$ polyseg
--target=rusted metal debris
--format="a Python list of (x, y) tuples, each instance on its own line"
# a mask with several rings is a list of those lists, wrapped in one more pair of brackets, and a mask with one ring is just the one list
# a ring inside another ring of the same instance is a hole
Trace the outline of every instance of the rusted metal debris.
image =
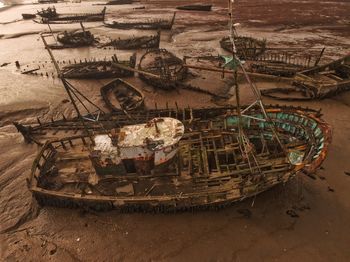
[(140, 75), (140, 78), (149, 84), (162, 89), (172, 89), (176, 88), (176, 82), (184, 80), (187, 76), (187, 69), (184, 65), (184, 62), (173, 54), (165, 49), (155, 49), (149, 50), (141, 57), (139, 64), (139, 69), (146, 72), (159, 76), (159, 78), (150, 77), (146, 75)]
[(62, 24), (66, 23), (87, 22), (104, 21), (106, 11), (106, 7), (104, 7), (102, 11), (99, 13), (80, 13), (72, 14), (74, 13), (65, 14), (61, 14), (57, 13), (55, 7), (49, 7), (46, 9), (41, 9), (43, 10), (37, 12), (37, 14), (42, 18), (33, 20), (38, 23), (49, 24)]
[(135, 110), (143, 106), (144, 100), (144, 96), (142, 92), (137, 88), (129, 83), (121, 79), (116, 79), (105, 85), (100, 89), (101, 95), (106, 105), (110, 111), (126, 111), (126, 112), (130, 111)]
[(319, 66), (314, 67), (297, 73), (294, 79), (293, 86), (288, 88), (278, 88), (262, 90), (263, 95), (277, 99), (284, 100), (304, 100), (321, 99), (332, 96), (344, 91), (350, 90), (350, 54), (335, 61)]
[[(251, 150), (248, 154), (239, 146), (237, 130), (238, 116), (234, 111), (228, 111), (213, 118), (194, 118), (192, 112), (188, 116), (188, 121), (179, 121), (174, 118), (164, 117), (156, 118), (137, 124), (122, 126), (107, 132), (101, 128), (94, 136), (84, 135), (71, 136), (45, 143), (34, 162), (28, 184), (29, 188), (40, 204), (45, 204), (70, 207), (86, 206), (98, 209), (111, 208), (137, 210), (154, 210), (158, 211), (183, 210), (199, 207), (225, 205), (255, 195), (268, 189), (277, 184), (286, 182), (303, 169), (312, 172), (319, 167), (326, 155), (331, 136), (330, 127), (316, 116), (296, 109), (284, 110), (280, 108), (271, 108), (267, 110), (288, 152), (287, 158), (273, 140), (269, 124), (246, 117), (244, 124), (251, 143)], [(251, 111), (250, 115), (259, 119), (260, 112)]]
[[(235, 38), (236, 46), (237, 50), (237, 54), (240, 59), (247, 60), (256, 60), (259, 56), (265, 52), (266, 46), (266, 40), (262, 40), (251, 37), (243, 36), (238, 36), (238, 34)], [(232, 45), (229, 37), (225, 37), (221, 39), (220, 44), (223, 49), (231, 53), (232, 53)]]
[(176, 14), (176, 12), (174, 12), (173, 16), (170, 20), (158, 19), (151, 19), (147, 21), (124, 22), (113, 21), (110, 23), (103, 22), (105, 23), (103, 24), (107, 27), (119, 29), (134, 29), (155, 30), (162, 30), (160, 29), (167, 30), (171, 30), (175, 20)]
[(187, 5), (175, 7), (180, 10), (199, 11), (211, 11), (212, 7), (212, 5), (199, 4), (196, 4), (192, 5)]
[(101, 48), (110, 46), (116, 49), (130, 50), (131, 49), (148, 49), (159, 48), (161, 31), (158, 31), (156, 35), (135, 37), (124, 39), (113, 39), (106, 43), (102, 43), (97, 46)]
[(81, 79), (92, 78), (96, 79), (103, 78), (122, 77), (126, 77), (133, 76), (133, 72), (121, 69), (118, 67), (114, 66), (114, 64), (121, 64), (126, 65), (129, 67), (134, 68), (136, 63), (136, 54), (133, 54), (128, 61), (119, 61), (115, 54), (110, 61), (105, 60), (103, 61), (87, 61), (79, 63), (67, 65), (62, 68), (62, 72), (65, 78), (72, 78)]

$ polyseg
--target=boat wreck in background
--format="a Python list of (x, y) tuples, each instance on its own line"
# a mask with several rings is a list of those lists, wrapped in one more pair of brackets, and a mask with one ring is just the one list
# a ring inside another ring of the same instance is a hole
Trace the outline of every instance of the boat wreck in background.
[(109, 42), (105, 43), (101, 43), (97, 46), (100, 48), (106, 47), (110, 46), (115, 48), (116, 49), (128, 50), (135, 49), (148, 49), (159, 48), (161, 31), (158, 31), (157, 35), (135, 37), (124, 39), (114, 39)]
[(124, 30), (133, 29), (154, 30), (162, 30), (160, 29), (167, 30), (171, 30), (175, 20), (176, 14), (176, 12), (174, 12), (173, 16), (170, 20), (160, 19), (150, 19), (146, 21), (137, 21), (123, 22), (113, 21), (110, 23), (103, 22), (105, 23), (103, 24), (107, 27), (119, 29), (126, 29)]
[(139, 69), (146, 72), (159, 76), (157, 78), (147, 75), (140, 74), (140, 78), (149, 84), (158, 88), (165, 89), (172, 89), (176, 88), (176, 82), (184, 80), (187, 76), (188, 69), (184, 66), (184, 62), (173, 54), (165, 49), (154, 49), (146, 52), (140, 59), (139, 65)]
[(94, 36), (90, 31), (86, 31), (81, 23), (82, 29), (82, 31), (74, 32), (66, 32), (68, 31), (62, 32), (57, 34), (56, 38), (58, 43), (49, 45), (50, 48), (53, 49), (74, 48), (80, 47), (89, 46), (93, 45), (95, 41), (96, 41)]
[(109, 1), (104, 5), (117, 5), (132, 4), (133, 2), (133, 0), (111, 0), (113, 1)]
[(211, 11), (212, 7), (212, 5), (196, 4), (192, 5), (189, 5), (179, 6), (175, 8), (181, 10), (196, 11)]
[(126, 112), (130, 111), (135, 110), (143, 106), (144, 100), (144, 95), (140, 90), (129, 83), (121, 79), (116, 79), (105, 85), (100, 89), (101, 95), (107, 107), (111, 111), (126, 111)]
[(115, 64), (119, 64), (127, 66), (134, 69), (136, 62), (136, 54), (133, 54), (128, 61), (119, 61), (115, 54), (110, 61), (105, 60), (101, 61), (87, 61), (75, 64), (66, 65), (62, 68), (62, 72), (65, 78), (86, 79), (92, 78), (97, 79), (102, 78), (125, 77), (133, 76), (134, 74), (132, 71), (124, 70), (119, 67), (115, 66)]
[(325, 49), (318, 50), (303, 50), (291, 48), (266, 48), (264, 53), (256, 57), (254, 61), (250, 61), (248, 64), (248, 71), (250, 72), (273, 75), (277, 76), (286, 77), (294, 77), (296, 73), (312, 67), (317, 66), (322, 56)]
[[(247, 60), (256, 60), (259, 56), (265, 52), (266, 46), (266, 40), (260, 40), (252, 37), (242, 36), (237, 35), (235, 38), (237, 51), (237, 54), (240, 59)], [(225, 50), (231, 53), (232, 53), (232, 45), (229, 37), (223, 37), (220, 42), (220, 46)]]
[(46, 24), (54, 24), (84, 22), (89, 22), (104, 21), (106, 11), (106, 7), (104, 7), (102, 11), (99, 13), (78, 13), (74, 14), (74, 13), (61, 14), (57, 13), (55, 7), (48, 7), (48, 8), (44, 10), (38, 11), (38, 15), (42, 18), (40, 19), (33, 20), (36, 22)]
[(293, 87), (287, 88), (277, 88), (262, 90), (263, 95), (277, 99), (284, 100), (302, 100), (321, 99), (332, 96), (344, 91), (350, 90), (350, 54), (335, 61), (319, 66), (314, 67), (297, 73), (293, 83)]

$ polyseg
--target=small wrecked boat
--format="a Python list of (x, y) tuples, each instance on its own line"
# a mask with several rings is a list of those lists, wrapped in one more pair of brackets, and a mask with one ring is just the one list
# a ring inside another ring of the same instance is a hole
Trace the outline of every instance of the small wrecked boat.
[(28, 19), (32, 19), (36, 17), (36, 14), (31, 14), (23, 13), (22, 15), (23, 19), (27, 20)]
[(133, 2), (133, 0), (111, 0), (113, 1), (109, 1), (104, 5), (117, 5), (132, 4)]
[(162, 30), (160, 29), (167, 30), (171, 30), (175, 20), (176, 12), (174, 12), (173, 18), (169, 20), (159, 19), (153, 19), (146, 21), (123, 22), (113, 21), (109, 23), (104, 22), (104, 25), (107, 27), (119, 29), (127, 29), (125, 30), (132, 29), (155, 30)]
[(256, 57), (255, 61), (250, 61), (248, 64), (248, 71), (252, 72), (278, 76), (283, 77), (293, 77), (299, 72), (315, 66), (318, 64), (322, 56), (324, 49), (320, 50), (305, 50), (293, 48), (266, 48), (264, 53)]
[(100, 90), (101, 95), (107, 107), (111, 111), (119, 111), (121, 110), (126, 112), (135, 110), (143, 106), (144, 100), (144, 95), (140, 90), (129, 83), (121, 79), (115, 79), (102, 87)]
[(116, 49), (130, 50), (133, 49), (148, 49), (159, 48), (161, 31), (157, 31), (159, 32), (155, 35), (134, 37), (125, 39), (114, 39), (106, 43), (100, 44), (101, 45), (97, 46), (101, 48), (110, 46)]
[[(157, 117), (145, 123), (129, 125), (93, 136), (81, 135), (46, 142), (35, 159), (28, 182), (29, 189), (40, 204), (70, 207), (88, 207), (98, 209), (154, 210), (158, 211), (181, 210), (229, 204), (260, 193), (278, 184), (286, 182), (302, 170), (315, 171), (325, 158), (330, 138), (330, 127), (321, 120), (297, 110), (290, 112), (276, 109), (272, 109), (267, 112), (276, 126), (280, 138), (287, 151), (287, 157), (274, 141), (269, 124), (249, 118), (244, 121), (251, 148), (250, 152), (241, 149), (237, 131), (238, 115), (229, 112), (211, 119), (198, 119), (189, 130), (183, 122), (170, 117)], [(260, 117), (258, 112), (251, 117)]]
[(58, 42), (57, 44), (52, 44), (48, 46), (52, 49), (75, 48), (80, 47), (89, 46), (93, 45), (95, 41), (94, 35), (89, 31), (85, 31), (79, 32), (67, 32), (67, 31), (57, 34), (56, 38)]
[(65, 78), (70, 79), (74, 78), (77, 79), (98, 79), (105, 78), (122, 77), (126, 77), (133, 76), (133, 72), (129, 70), (124, 70), (117, 66), (117, 64), (124, 65), (131, 68), (134, 68), (136, 63), (136, 54), (133, 54), (128, 61), (118, 61), (117, 56), (112, 57), (112, 60), (92, 61), (87, 61), (79, 63), (67, 65), (63, 67), (61, 71)]
[(140, 74), (140, 78), (149, 84), (158, 88), (165, 89), (172, 89), (176, 88), (176, 83), (185, 79), (187, 76), (188, 69), (184, 65), (183, 60), (177, 57), (172, 53), (164, 49), (155, 49), (146, 51), (140, 59), (139, 65), (139, 69), (145, 72), (150, 73), (157, 77), (153, 77), (149, 75)]
[(181, 10), (198, 11), (211, 11), (212, 7), (212, 5), (196, 4), (192, 5), (189, 5), (179, 6), (175, 8)]
[[(236, 49), (237, 55), (240, 59), (249, 60), (253, 60), (257, 59), (260, 55), (264, 53), (266, 48), (266, 40), (262, 40), (251, 37), (243, 36), (238, 36), (238, 34), (235, 38), (236, 44)], [(232, 53), (232, 45), (229, 37), (225, 37), (220, 40), (220, 46), (225, 50), (231, 53)]]
[(89, 22), (104, 21), (105, 14), (106, 10), (105, 6), (102, 11), (99, 13), (77, 13), (61, 14), (57, 13), (55, 7), (49, 7), (46, 9), (42, 9), (42, 10), (37, 12), (37, 14), (42, 18), (34, 20), (34, 21), (38, 23), (49, 24), (73, 23), (80, 22)]
[(285, 100), (304, 100), (321, 99), (335, 95), (344, 91), (350, 90), (350, 54), (335, 61), (319, 66), (314, 67), (297, 73), (294, 79), (292, 87), (284, 88), (275, 88), (261, 91), (263, 95), (276, 99)]

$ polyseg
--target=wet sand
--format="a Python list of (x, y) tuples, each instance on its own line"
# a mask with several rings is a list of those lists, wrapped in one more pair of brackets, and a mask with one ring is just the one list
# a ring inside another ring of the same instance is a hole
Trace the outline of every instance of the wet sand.
[[(38, 208), (32, 199), (26, 185), (26, 180), (38, 147), (26, 144), (11, 124), (12, 121), (34, 122), (37, 116), (47, 119), (58, 117), (62, 111), (67, 115), (74, 115), (71, 106), (64, 102), (66, 95), (58, 78), (20, 75), (13, 62), (18, 60), (22, 65), (50, 60), (37, 33), (47, 30), (47, 26), (21, 20), (21, 13), (32, 13), (45, 5), (19, 5), (0, 11), (0, 65), (7, 62), (12, 63), (0, 68), (0, 229), (0, 259), (7, 261), (188, 261), (350, 261), (350, 226), (350, 177), (343, 172), (350, 172), (350, 92), (320, 101), (285, 103), (323, 109), (324, 119), (333, 126), (333, 141), (326, 160), (314, 179), (301, 175), (286, 184), (217, 212), (212, 211), (191, 213), (163, 214), (122, 214), (115, 212), (98, 213), (48, 207)], [(238, 1), (235, 16), (240, 24), (239, 33), (267, 39), (269, 47), (286, 46), (312, 48), (326, 47), (324, 62), (350, 52), (350, 4), (347, 0), (269, 1)], [(181, 57), (225, 53), (219, 46), (219, 39), (227, 34), (226, 1), (207, 1), (215, 4), (211, 13), (178, 11), (173, 31), (162, 32), (161, 45)], [(169, 92), (157, 91), (137, 78), (127, 79), (141, 88), (145, 94), (147, 107), (152, 108), (155, 102), (161, 107), (176, 102), (181, 106), (216, 106), (217, 102), (208, 96), (183, 90)], [(109, 6), (107, 19), (154, 17), (171, 17), (175, 6), (190, 1), (142, 1), (131, 6)], [(78, 50), (54, 50), (57, 60), (92, 57), (104, 58), (115, 54), (126, 59), (133, 52), (108, 49), (83, 48)], [(221, 79), (221, 74), (192, 71), (190, 82), (214, 92), (228, 91), (230, 78)], [(102, 105), (98, 88), (111, 79), (72, 81), (78, 89), (88, 95), (95, 102)], [(105, 28), (99, 23), (86, 23), (85, 27), (97, 34), (123, 38), (130, 34), (149, 34), (154, 32), (113, 30)], [(55, 5), (58, 12), (99, 11), (103, 6), (95, 6), (93, 1), (81, 4), (61, 3)], [(242, 83), (242, 97), (244, 104), (254, 99)], [(80, 28), (77, 24), (52, 26), (55, 31)], [(257, 87), (277, 86), (281, 84), (258, 80)], [(293, 210), (299, 217), (293, 217), (286, 214), (287, 210)], [(137, 6), (145, 6), (146, 10), (131, 10)], [(264, 99), (265, 103), (278, 103), (271, 99)], [(233, 97), (224, 103), (235, 103)], [(138, 59), (143, 51), (137, 51)]]

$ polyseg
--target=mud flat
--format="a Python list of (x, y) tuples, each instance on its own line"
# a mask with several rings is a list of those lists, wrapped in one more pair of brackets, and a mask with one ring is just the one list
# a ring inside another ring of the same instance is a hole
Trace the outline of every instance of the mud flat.
[[(161, 261), (316, 261), (349, 261), (350, 222), (350, 91), (324, 100), (305, 102), (285, 102), (290, 105), (322, 109), (325, 120), (333, 126), (333, 140), (323, 168), (311, 177), (301, 175), (283, 186), (279, 186), (252, 199), (248, 199), (218, 212), (210, 211), (194, 213), (160, 214), (121, 214), (117, 212), (98, 213), (88, 210), (61, 209), (48, 207), (39, 208), (32, 199), (25, 183), (33, 160), (38, 149), (36, 145), (25, 144), (22, 137), (10, 123), (14, 121), (35, 122), (38, 115), (45, 120), (59, 117), (62, 111), (67, 116), (73, 115), (73, 111), (57, 78), (21, 75), (13, 63), (17, 60), (23, 65), (38, 61), (50, 60), (36, 32), (48, 29), (45, 25), (35, 24), (31, 21), (8, 22), (21, 18), (21, 13), (33, 13), (37, 10), (48, 5), (19, 5), (1, 11), (0, 40), (0, 64), (11, 63), (0, 68), (0, 259), (6, 261)], [(267, 39), (272, 47), (288, 46), (310, 48), (326, 47), (324, 62), (340, 57), (350, 51), (350, 4), (347, 0), (277, 1), (238, 0), (235, 16), (240, 24), (239, 33)], [(213, 11), (208, 13), (178, 11), (173, 29), (162, 33), (160, 46), (167, 49), (181, 57), (225, 53), (220, 47), (219, 40), (227, 34), (226, 1), (205, 1), (213, 5)], [(180, 107), (217, 106), (221, 101), (213, 101), (209, 95), (194, 93), (189, 90), (157, 91), (137, 78), (128, 78), (129, 82), (141, 89), (145, 95), (145, 105), (151, 109), (156, 101), (160, 107), (177, 102)], [(107, 18), (116, 18), (169, 17), (178, 5), (192, 4), (192, 1), (142, 1), (132, 6), (107, 6)], [(213, 92), (227, 91), (230, 78), (221, 79), (221, 74), (191, 70), (197, 77), (189, 81)], [(76, 50), (62, 50), (55, 52), (58, 60), (77, 58), (112, 56), (117, 50), (80, 48)], [(102, 105), (99, 88), (111, 79), (72, 81), (76, 87), (98, 104)], [(59, 3), (54, 6), (63, 12), (99, 11), (102, 6), (94, 6), (95, 1), (82, 3)], [(88, 23), (85, 27), (94, 33), (121, 36), (129, 34), (120, 30), (110, 30), (97, 23)], [(246, 103), (253, 99), (242, 83), (242, 102)], [(279, 83), (257, 80), (258, 88), (278, 86)], [(52, 25), (54, 31), (64, 28), (77, 29), (79, 25)], [(128, 57), (131, 52), (118, 50), (118, 56)], [(132, 30), (128, 33), (136, 35), (146, 33)], [(145, 6), (144, 10), (132, 10), (137, 6)], [(271, 99), (264, 99), (265, 103), (278, 103)], [(235, 102), (234, 96), (226, 104)], [(142, 51), (137, 51), (139, 58)]]

